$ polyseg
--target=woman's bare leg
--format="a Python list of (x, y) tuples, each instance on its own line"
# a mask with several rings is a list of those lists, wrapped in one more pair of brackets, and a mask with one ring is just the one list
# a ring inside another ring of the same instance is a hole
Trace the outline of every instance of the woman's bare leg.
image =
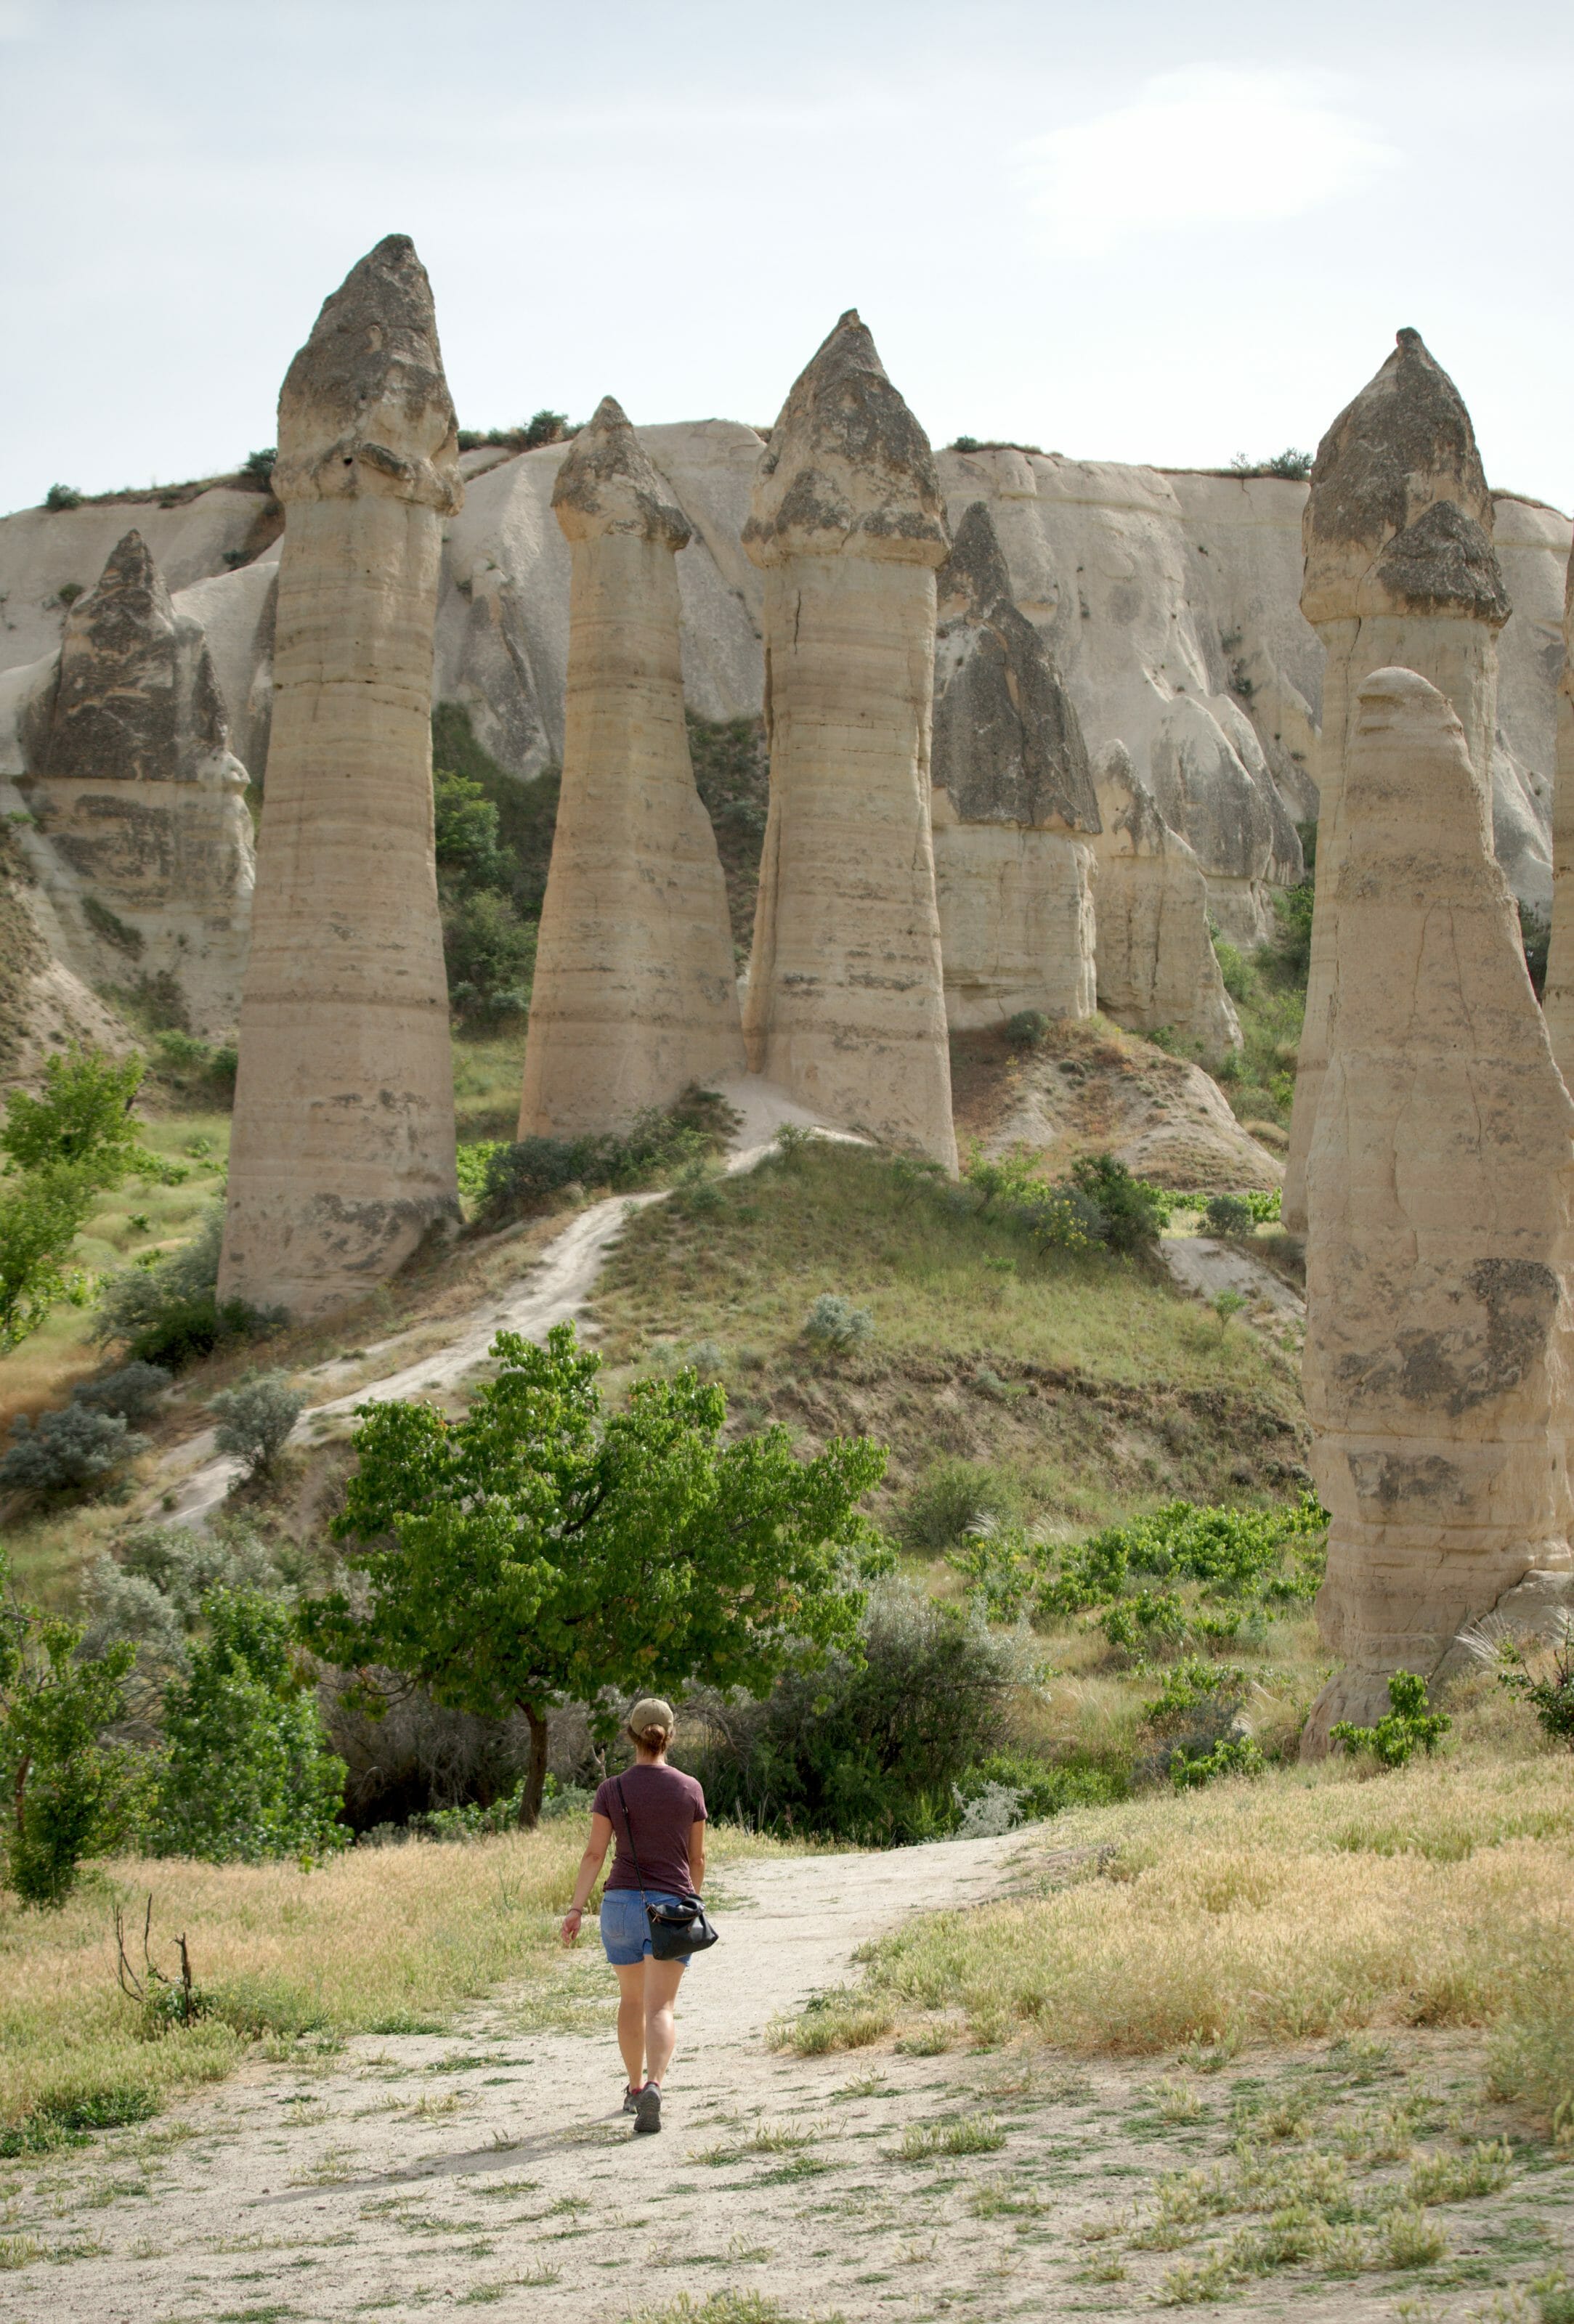
[(662, 2084), (671, 2061), (675, 2047), (674, 2000), (686, 1963), (683, 1960), (658, 1960), (650, 1957), (643, 1964), (644, 1977), (643, 2043), (651, 2081)]
[(649, 1963), (643, 1961), (626, 1965), (615, 1965), (620, 1988), (617, 2033), (619, 2048), (625, 2067), (628, 2087), (637, 2091), (643, 2083), (646, 2034), (645, 1972)]

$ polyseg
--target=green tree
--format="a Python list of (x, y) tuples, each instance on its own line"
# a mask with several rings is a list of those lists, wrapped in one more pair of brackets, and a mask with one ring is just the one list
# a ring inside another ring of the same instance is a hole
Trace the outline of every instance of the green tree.
[(310, 1672), (294, 1650), (292, 1611), (282, 1599), (255, 1590), (218, 1588), (202, 1600), (201, 1613), (208, 1636), (190, 1647), (187, 1669), (164, 1688), (165, 1757), (150, 1833), (159, 1850), (217, 1861), (319, 1857), (346, 1843), (348, 1836), (338, 1821), (347, 1770), (329, 1749)]
[(303, 1636), (340, 1667), (387, 1666), (421, 1682), (443, 1705), (494, 1718), (523, 1711), (532, 1740), (520, 1821), (534, 1824), (543, 1791), (550, 1709), (567, 1701), (698, 1683), (763, 1694), (783, 1669), (854, 1643), (865, 1598), (858, 1579), (886, 1562), (883, 1543), (856, 1505), (884, 1474), (885, 1452), (867, 1440), (835, 1440), (815, 1459), (800, 1463), (780, 1427), (722, 1444), (726, 1394), (690, 1371), (635, 1385), (625, 1412), (603, 1413), (597, 1355), (579, 1351), (571, 1325), (558, 1325), (542, 1349), (510, 1333), (492, 1344), (500, 1372), (457, 1422), (425, 1402), (362, 1406), (357, 1464), (334, 1534), (359, 1544), (348, 1559), (366, 1578), (364, 1611), (340, 1591), (300, 1609)]
[(0, 1181), (0, 1356), (9, 1352), (40, 1327), (52, 1309), (65, 1300), (81, 1306), (92, 1295), (92, 1277), (67, 1262), (71, 1242), (95, 1205), (99, 1189), (88, 1172), (67, 1167)]
[[(82, 1858), (113, 1845), (125, 1831), (132, 1812), (137, 1766), (134, 1754), (102, 1740), (106, 1730), (122, 1713), (124, 1682), (135, 1658), (134, 1645), (118, 1641), (96, 1656), (80, 1655), (81, 1628), (10, 1599), (0, 1614), (0, 1755), (10, 1807), (5, 1846), (9, 1883), (23, 1902), (43, 1906), (61, 1905), (74, 1887)], [(0, 1582), (8, 1580), (8, 1565), (0, 1552)]]
[(488, 798), (480, 781), (438, 768), (433, 775), (435, 857), (439, 873), (473, 886), (503, 889), (508, 870), (499, 848), (499, 813), (496, 805)]

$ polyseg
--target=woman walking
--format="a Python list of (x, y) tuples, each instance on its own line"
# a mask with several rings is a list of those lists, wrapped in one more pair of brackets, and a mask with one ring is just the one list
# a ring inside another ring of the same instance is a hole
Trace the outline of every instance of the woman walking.
[(707, 1813), (702, 1788), (694, 1778), (667, 1765), (666, 1755), (675, 1727), (674, 1712), (664, 1700), (645, 1698), (634, 1706), (625, 1730), (635, 1747), (636, 1763), (625, 1775), (603, 1781), (594, 1797), (590, 1833), (560, 1932), (567, 1945), (579, 1935), (582, 1916), (615, 1833), (618, 1843), (599, 1909), (603, 1945), (619, 1979), (618, 2043), (627, 2075), (623, 2111), (634, 2114), (636, 2133), (655, 2133), (661, 2129), (662, 2088), (676, 2046), (673, 2006), (686, 1960), (653, 1959), (646, 1904), (672, 1903), (701, 1895), (705, 1863), (704, 1830)]

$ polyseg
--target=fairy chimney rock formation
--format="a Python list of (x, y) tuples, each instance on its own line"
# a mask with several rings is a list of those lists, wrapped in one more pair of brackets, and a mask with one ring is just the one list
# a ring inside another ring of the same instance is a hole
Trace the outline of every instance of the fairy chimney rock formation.
[(1151, 1033), (1165, 1027), (1196, 1043), (1214, 1060), (1242, 1045), (1240, 1028), (1223, 982), (1209, 929), (1208, 882), (1190, 844), (1167, 824), (1152, 792), (1135, 773), (1125, 746), (1116, 741), (1101, 751), (1094, 772), (1101, 829), (1093, 844), (1096, 864), (1095, 908), (1097, 1003), (1101, 1010), (1131, 1030)]
[(967, 509), (937, 582), (938, 601), (931, 803), (935, 869), (948, 1019), (957, 1029), (998, 1024), (1026, 1010), (1058, 1018), (1086, 1018), (1095, 1008), (1092, 858), (1080, 835), (1098, 830), (1098, 813), (1081, 725), (1042, 635), (1014, 603), (1006, 564), (988, 508), (977, 501)]
[(367, 1293), (402, 1264), (433, 1224), (457, 1216), (449, 1017), (434, 862), (430, 728), (433, 638), (443, 518), (460, 505), (454, 413), (442, 367), (430, 283), (408, 237), (390, 235), (357, 264), (325, 306), (282, 384), (273, 487), (286, 512), (277, 604), (273, 709), (251, 950), (245, 982), (220, 1293), (306, 1317), (330, 1312)]
[(743, 537), (750, 558), (765, 572), (764, 624), (771, 791), (745, 1019), (750, 1065), (823, 1116), (956, 1167), (931, 812), (931, 747), (937, 571), (950, 548), (940, 484), (929, 440), (890, 380), (856, 310), (845, 314), (792, 389), (764, 453)]
[(105, 982), (128, 981), (133, 974), (173, 976), (190, 1019), (210, 1030), (228, 1030), (237, 1010), (255, 864), (245, 769), (233, 752), (202, 626), (177, 611), (143, 536), (133, 529), (116, 546), (96, 586), (71, 604), (65, 620), (56, 683), (32, 706), (24, 736), (31, 795), (41, 830), (71, 874), (85, 908), (83, 937)]
[(1511, 609), (1492, 544), (1493, 508), (1468, 413), (1457, 388), (1412, 329), (1402, 329), (1393, 355), (1327, 432), (1318, 450), (1302, 521), (1305, 559), (1301, 606), (1328, 650), (1316, 776), (1319, 788), (1318, 890), (1283, 1207), (1287, 1225), (1304, 1226), (1306, 1159), (1327, 1059), (1336, 951), (1333, 904), (1345, 853), (1343, 794), (1359, 685), (1375, 669), (1394, 666), (1414, 669), (1443, 693), (1461, 722), (1475, 779), (1489, 802), (1497, 682), (1496, 640)]
[(1526, 973), (1513, 900), (1493, 853), (1488, 808), (1461, 723), (1440, 691), (1409, 669), (1384, 669), (1358, 687), (1347, 766), (1329, 1057), (1308, 1161), (1308, 1323), (1303, 1371), (1318, 1489), (1331, 1515), (1328, 1573), (1318, 1608), (1329, 1646), (1345, 1662), (1315, 1705), (1302, 1750), (1325, 1749), (1332, 1722), (1382, 1714), (1392, 1672), (1432, 1673), (1460, 1626), (1486, 1612), (1528, 1572), (1569, 1569), (1569, 1443), (1574, 1344), (1569, 1306), (1574, 1116)]
[(670, 1106), (690, 1084), (735, 1077), (745, 1065), (725, 883), (711, 823), (695, 787), (685, 724), (675, 553), (690, 540), (690, 528), (617, 402), (608, 396), (574, 441), (557, 475), (551, 503), (572, 554), (563, 778), (540, 934), (524, 1066), (520, 1136), (624, 1131), (643, 1108)]
[(1567, 1084), (1574, 1088), (1574, 559), (1571, 556), (1568, 571), (1563, 626), (1564, 659), (1557, 701), (1556, 773), (1552, 816), (1553, 881), (1551, 936), (1544, 995), (1545, 1016), (1553, 1053)]

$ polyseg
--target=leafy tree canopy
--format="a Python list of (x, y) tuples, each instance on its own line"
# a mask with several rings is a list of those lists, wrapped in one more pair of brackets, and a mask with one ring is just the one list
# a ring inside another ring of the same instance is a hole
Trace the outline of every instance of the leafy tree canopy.
[(523, 1710), (533, 1739), (521, 1820), (535, 1821), (545, 1772), (546, 1714), (554, 1704), (701, 1683), (762, 1694), (783, 1669), (855, 1644), (865, 1598), (859, 1579), (889, 1563), (881, 1537), (856, 1505), (884, 1474), (885, 1452), (867, 1440), (838, 1440), (801, 1463), (780, 1427), (723, 1444), (726, 1394), (690, 1372), (636, 1384), (625, 1412), (603, 1413), (597, 1355), (579, 1350), (572, 1325), (559, 1325), (541, 1349), (514, 1333), (500, 1333), (491, 1350), (500, 1371), (457, 1423), (425, 1403), (363, 1406), (357, 1465), (335, 1535), (360, 1545), (349, 1556), (367, 1579), (364, 1611), (341, 1591), (301, 1608), (302, 1632), (315, 1649), (342, 1667), (388, 1666), (426, 1684), (445, 1705), (495, 1718)]

